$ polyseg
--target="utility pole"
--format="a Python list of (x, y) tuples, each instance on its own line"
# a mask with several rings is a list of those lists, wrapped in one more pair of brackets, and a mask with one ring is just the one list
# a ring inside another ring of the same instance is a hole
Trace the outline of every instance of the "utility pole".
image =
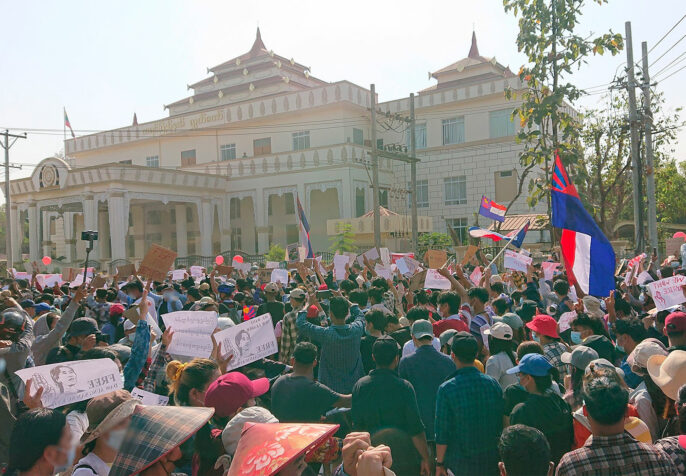
[(379, 203), (379, 185), (378, 162), (376, 130), (376, 108), (375, 85), (371, 83), (370, 87), (371, 103), (371, 144), (372, 166), (373, 198), (374, 239), (374, 244), (377, 249), (381, 248), (380, 218)]
[(642, 206), (643, 201), (639, 184), (640, 165), (639, 158), (639, 143), (638, 118), (636, 102), (633, 51), (632, 43), (631, 22), (625, 22), (625, 41), (627, 57), (627, 70), (629, 105), (629, 118), (631, 138), (632, 173), (633, 195), (633, 204), (634, 226), (635, 230), (634, 237), (635, 254), (638, 255), (643, 251), (644, 247), (643, 239)]
[[(416, 257), (418, 248), (418, 231), (417, 190), (416, 161), (411, 161), (411, 209), (412, 231), (412, 249)], [(416, 123), (415, 114), (414, 93), (410, 93), (410, 156), (413, 160), (416, 156)]]
[(653, 253), (657, 254), (658, 244), (658, 240), (656, 214), (656, 198), (652, 133), (653, 119), (651, 105), (651, 97), (647, 42), (642, 42), (643, 98), (643, 109), (645, 149), (645, 156), (646, 162), (645, 166), (647, 205), (647, 216), (649, 243)]
[[(2, 145), (5, 151), (5, 179), (4, 188), (5, 198), (6, 232), (6, 243), (7, 265), (7, 269), (13, 268), (12, 249), (12, 231), (11, 208), (10, 185), (10, 176), (9, 172), (10, 168), (9, 157), (9, 150), (16, 141), (18, 139), (26, 139), (26, 133), (20, 135), (10, 134), (8, 130), (5, 130), (2, 134), (4, 137), (4, 142)], [(10, 137), (13, 138), (11, 144), (9, 141)]]

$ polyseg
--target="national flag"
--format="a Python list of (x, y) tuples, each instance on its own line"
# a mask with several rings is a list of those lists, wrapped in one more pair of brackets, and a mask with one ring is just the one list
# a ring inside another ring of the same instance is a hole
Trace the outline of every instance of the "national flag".
[(65, 108), (64, 113), (64, 126), (69, 128), (71, 133), (72, 138), (75, 138), (75, 134), (74, 133), (67, 114)]
[(499, 204), (491, 200), (484, 196), (482, 196), (479, 214), (483, 216), (494, 220), (500, 222), (504, 222), (506, 213), (507, 207)]
[(562, 229), (562, 234), (560, 242), (562, 253), (570, 284), (578, 283), (584, 293), (601, 297), (609, 295), (610, 291), (615, 289), (614, 275), (615, 261), (615, 253), (610, 243), (591, 216), (585, 209), (573, 184), (569, 178), (557, 153), (552, 178), (552, 188), (551, 193), (553, 226)]
[(243, 309), (243, 321), (247, 321), (256, 317), (257, 306), (253, 305), (251, 306), (244, 306)]
[(306, 259), (314, 258), (314, 254), (312, 248), (310, 238), (310, 228), (301, 203), (298, 196), (296, 198), (297, 204), (297, 208), (299, 220), (300, 236), (300, 241), (302, 245), (307, 251)]
[(505, 235), (499, 233), (492, 230), (489, 230), (478, 227), (469, 227), (469, 235), (475, 238), (488, 238), (497, 242), (503, 240), (511, 240), (509, 244), (511, 244), (518, 248), (521, 247), (525, 236), (531, 223), (528, 221), (521, 229), (512, 231)]

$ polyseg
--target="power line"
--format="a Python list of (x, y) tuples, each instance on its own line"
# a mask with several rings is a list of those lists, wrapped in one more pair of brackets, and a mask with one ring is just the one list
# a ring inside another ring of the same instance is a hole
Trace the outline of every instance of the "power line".
[(661, 82), (663, 82), (672, 76), (686, 68), (686, 65), (683, 66), (665, 77), (660, 79)]
[(662, 36), (656, 43), (653, 47), (648, 50), (648, 53), (650, 53), (669, 35), (685, 18), (686, 20), (686, 15), (684, 15), (671, 27), (669, 31)]
[(665, 56), (668, 53), (685, 38), (686, 38), (686, 34), (683, 36), (668, 49), (660, 56), (648, 66), (652, 66)]
[(680, 60), (680, 58), (684, 57), (686, 55), (686, 51), (684, 51), (684, 52), (675, 58), (669, 63), (655, 74), (653, 78), (654, 79), (658, 76), (664, 71), (668, 69), (672, 66), (681, 62), (686, 58)]

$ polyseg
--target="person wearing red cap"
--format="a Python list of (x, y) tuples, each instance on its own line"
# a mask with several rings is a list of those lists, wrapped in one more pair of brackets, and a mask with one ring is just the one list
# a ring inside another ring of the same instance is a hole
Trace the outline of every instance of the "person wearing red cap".
[[(117, 342), (124, 337), (123, 329), (119, 330), (124, 320), (122, 316), (125, 310), (123, 305), (119, 303), (111, 303), (109, 310), (109, 321), (102, 326), (101, 331), (104, 334), (108, 336), (109, 342), (110, 345)], [(121, 335), (117, 335), (118, 330)]]
[(568, 368), (566, 364), (562, 362), (561, 355), (569, 350), (566, 345), (562, 342), (558, 333), (557, 323), (553, 317), (543, 314), (535, 315), (533, 320), (527, 323), (525, 327), (530, 328), (533, 340), (540, 343), (543, 347), (545, 356), (552, 365), (556, 368), (560, 375), (561, 382), (568, 373)]
[(665, 320), (664, 332), (668, 338), (670, 347), (667, 349), (671, 352), (675, 350), (679, 350), (686, 351), (686, 312), (678, 311), (668, 315)]

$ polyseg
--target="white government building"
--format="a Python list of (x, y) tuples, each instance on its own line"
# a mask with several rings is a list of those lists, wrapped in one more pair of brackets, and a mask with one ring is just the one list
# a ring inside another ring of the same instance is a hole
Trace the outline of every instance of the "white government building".
[[(13, 261), (20, 262), (21, 222), (28, 220), (31, 261), (46, 255), (63, 258), (63, 264), (83, 261), (86, 244), (79, 239), (81, 230), (99, 230), (100, 238), (92, 255), (104, 267), (113, 261), (141, 259), (151, 242), (174, 248), (180, 256), (212, 256), (228, 250), (264, 254), (272, 243), (289, 244), (299, 241), (295, 198), (299, 197), (310, 224), (313, 249), (328, 250), (327, 220), (358, 218), (372, 209), (370, 143), (370, 90), (347, 81), (326, 82), (311, 75), (309, 67), (274, 53), (263, 44), (259, 29), (249, 52), (207, 70), (208, 77), (188, 86), (189, 96), (166, 105), (170, 117), (69, 139), (65, 142), (66, 161), (50, 157), (39, 163), (31, 177), (11, 181), (13, 232)], [(483, 194), (503, 204), (516, 193), (519, 146), (513, 137), (519, 126), (509, 119), (515, 103), (505, 98), (505, 89), (521, 90), (522, 82), (506, 67), (479, 54), (474, 34), (468, 56), (431, 74), (436, 83), (415, 96), (417, 164), (417, 199), (420, 231), (444, 231), (451, 225), (464, 238)], [(410, 166), (402, 162), (380, 159), (380, 203), (392, 211), (409, 216)], [(409, 116), (408, 97), (378, 104), (377, 145), (409, 144), (408, 124), (394, 119), (394, 115)], [(410, 224), (394, 233), (393, 252), (409, 248)], [(510, 213), (532, 213), (522, 196)], [(372, 231), (357, 229), (360, 234)]]

